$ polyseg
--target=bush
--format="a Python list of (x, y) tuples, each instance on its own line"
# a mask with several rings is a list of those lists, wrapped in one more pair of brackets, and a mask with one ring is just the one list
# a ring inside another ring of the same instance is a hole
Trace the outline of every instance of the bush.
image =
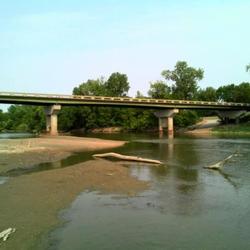
[(198, 112), (186, 110), (181, 110), (180, 113), (174, 116), (174, 122), (176, 127), (186, 127), (194, 124), (198, 122), (200, 118), (199, 117), (197, 113)]

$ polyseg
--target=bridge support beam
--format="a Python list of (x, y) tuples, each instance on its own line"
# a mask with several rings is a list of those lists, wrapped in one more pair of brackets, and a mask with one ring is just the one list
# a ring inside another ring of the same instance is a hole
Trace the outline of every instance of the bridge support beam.
[(167, 127), (168, 131), (168, 138), (173, 138), (174, 136), (174, 129), (173, 118), (175, 114), (179, 112), (179, 110), (177, 109), (164, 109), (166, 110), (161, 110), (154, 113), (157, 118), (158, 116), (159, 122), (159, 131), (162, 135), (164, 127)]
[(220, 119), (225, 122), (227, 123), (230, 120), (235, 120), (236, 125), (237, 124), (239, 123), (239, 119), (245, 116), (246, 114), (247, 116), (247, 111), (243, 110), (229, 110), (227, 111), (217, 111), (217, 113)]
[(58, 135), (58, 121), (57, 117), (58, 113), (61, 109), (61, 105), (53, 105), (51, 106), (45, 107), (46, 121), (46, 132), (50, 134), (51, 136), (55, 136)]

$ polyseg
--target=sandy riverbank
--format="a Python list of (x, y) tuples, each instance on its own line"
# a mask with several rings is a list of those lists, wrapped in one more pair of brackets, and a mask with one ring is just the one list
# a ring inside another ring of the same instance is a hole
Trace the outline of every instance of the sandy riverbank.
[(91, 151), (105, 149), (122, 146), (126, 143), (123, 141), (101, 140), (103, 139), (88, 138), (68, 136), (48, 137), (43, 136), (39, 138), (19, 139), (10, 139), (0, 140), (0, 172), (4, 172), (9, 170), (13, 168), (28, 168), (35, 165), (46, 162), (54, 162), (68, 157), (73, 153), (78, 152)]
[[(148, 188), (149, 183), (141, 181), (130, 175), (129, 169), (119, 164), (104, 160), (91, 160), (65, 168), (61, 168), (29, 174), (11, 178), (4, 184), (0, 186), (0, 198), (1, 204), (0, 223), (0, 232), (5, 229), (10, 227), (14, 227), (18, 230), (5, 242), (0, 244), (0, 249), (38, 249), (39, 243), (43, 235), (56, 226), (60, 221), (58, 217), (58, 212), (64, 208), (69, 206), (78, 194), (84, 191), (93, 191), (95, 190), (107, 193), (118, 193), (128, 196), (132, 196)], [(28, 164), (36, 162), (65, 156), (65, 152), (69, 154), (76, 151), (104, 149), (123, 145), (125, 142), (117, 141), (109, 141), (105, 140), (68, 137), (61, 137), (59, 138), (45, 138), (27, 139), (14, 142), (8, 142), (5, 147), (15, 146), (19, 143), (25, 145), (30, 141), (30, 145), (28, 149), (24, 146), (25, 149), (21, 154), (13, 151), (4, 154), (10, 157), (5, 160), (14, 162), (14, 159), (22, 159), (21, 167), (28, 161)], [(42, 158), (34, 159), (38, 155)]]
[(212, 130), (213, 128), (218, 126), (219, 124), (218, 117), (214, 116), (216, 117), (203, 117), (203, 118), (200, 122), (193, 126), (188, 130), (184, 131), (184, 134), (187, 134), (195, 136), (203, 137), (212, 136)]

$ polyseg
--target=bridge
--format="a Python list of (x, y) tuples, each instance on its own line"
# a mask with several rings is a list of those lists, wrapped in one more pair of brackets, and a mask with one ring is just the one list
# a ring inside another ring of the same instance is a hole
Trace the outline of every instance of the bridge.
[(209, 102), (201, 101), (178, 100), (162, 99), (141, 98), (119, 97), (93, 96), (67, 95), (49, 94), (27, 93), (4, 92), (0, 92), (0, 103), (7, 104), (15, 104), (34, 105), (45, 106), (46, 122), (46, 130), (52, 135), (57, 135), (57, 115), (60, 110), (62, 105), (69, 106), (90, 106), (113, 107), (123, 107), (155, 109), (156, 110), (155, 114), (159, 119), (159, 130), (163, 132), (163, 127), (167, 125), (169, 137), (172, 137), (173, 133), (173, 117), (176, 112), (177, 114), (179, 109), (198, 109), (215, 110), (220, 111), (221, 114), (231, 116), (237, 116), (243, 112), (250, 111), (250, 103)]

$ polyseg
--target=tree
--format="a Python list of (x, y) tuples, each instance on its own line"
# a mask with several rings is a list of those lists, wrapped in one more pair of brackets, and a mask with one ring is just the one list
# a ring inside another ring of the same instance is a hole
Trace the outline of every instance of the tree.
[(112, 73), (108, 80), (105, 82), (104, 86), (106, 93), (107, 96), (126, 96), (128, 93), (130, 86), (129, 88), (129, 84), (128, 79), (126, 74), (122, 74), (118, 72), (114, 73)]
[(178, 61), (175, 66), (175, 68), (173, 71), (169, 70), (163, 70), (162, 75), (166, 80), (170, 80), (174, 83), (172, 87), (173, 97), (179, 99), (190, 100), (194, 98), (197, 92), (198, 88), (197, 83), (198, 81), (203, 79), (204, 72), (201, 68), (197, 69), (188, 66), (187, 62), (183, 61)]
[(250, 101), (250, 83), (246, 82), (242, 82), (240, 85), (230, 84), (231, 85), (222, 86), (217, 89), (217, 95), (219, 100), (226, 102), (238, 102), (249, 103)]
[(170, 98), (171, 94), (171, 88), (166, 84), (162, 81), (157, 81), (154, 83), (150, 83), (150, 88), (148, 92), (148, 94), (151, 98), (158, 99), (166, 99)]
[(73, 90), (73, 94), (76, 95), (98, 96), (105, 95), (105, 88), (104, 84), (105, 82), (103, 77), (100, 78), (96, 80), (89, 80), (86, 82), (84, 82), (77, 87), (76, 86)]
[(203, 101), (213, 101), (213, 102), (217, 101), (217, 96), (216, 89), (215, 89), (212, 87), (208, 87), (205, 89), (200, 89), (198, 92), (197, 99)]
[(7, 113), (4, 113), (0, 108), (0, 131), (4, 130), (6, 126), (7, 118)]
[(241, 84), (237, 86), (236, 99), (237, 102), (248, 103), (250, 103), (250, 83), (248, 82), (242, 82)]
[(9, 130), (22, 131), (35, 131), (37, 132), (43, 130), (45, 127), (45, 121), (44, 108), (42, 107), (35, 106), (15, 105), (11, 105), (8, 110), (8, 112), (6, 118), (5, 129)]

